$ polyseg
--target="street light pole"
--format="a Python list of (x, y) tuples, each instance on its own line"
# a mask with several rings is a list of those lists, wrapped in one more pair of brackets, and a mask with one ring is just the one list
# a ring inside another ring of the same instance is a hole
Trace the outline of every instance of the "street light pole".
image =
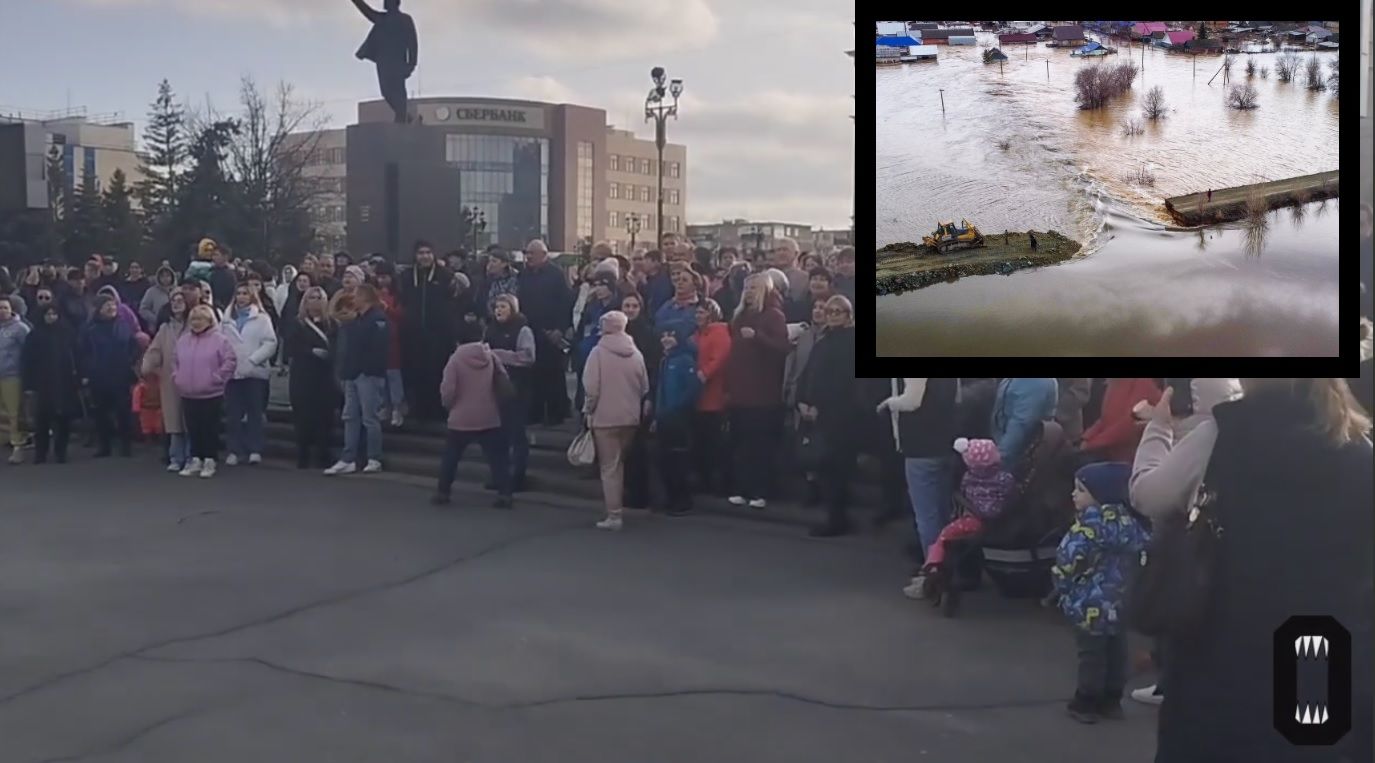
[(633, 253), (636, 241), (636, 234), (641, 230), (641, 223), (638, 214), (634, 213), (628, 213), (626, 220), (626, 229), (630, 237), (630, 247)]
[(651, 72), (651, 78), (654, 84), (647, 97), (645, 107), (645, 120), (654, 119), (656, 124), (656, 144), (658, 155), (657, 242), (663, 242), (663, 154), (666, 142), (665, 127), (666, 119), (670, 116), (677, 119), (678, 100), (683, 88), (683, 81), (679, 79), (672, 79), (666, 91), (672, 95), (673, 103), (665, 105), (665, 75), (663, 67), (654, 67)]

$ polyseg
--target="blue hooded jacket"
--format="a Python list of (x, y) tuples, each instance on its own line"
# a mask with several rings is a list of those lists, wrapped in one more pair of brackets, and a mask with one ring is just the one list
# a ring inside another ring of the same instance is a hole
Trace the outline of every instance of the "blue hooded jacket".
[(697, 373), (696, 344), (690, 340), (691, 332), (681, 325), (674, 332), (677, 342), (676, 346), (665, 355), (661, 362), (655, 401), (656, 416), (662, 418), (690, 413), (695, 407), (702, 385)]
[(1148, 532), (1125, 506), (1119, 504), (1092, 505), (1080, 512), (1077, 519), (1060, 543), (1052, 574), (1062, 610), (1076, 628), (1093, 635), (1115, 635), (1125, 631), (1122, 608), (1129, 575), (1136, 566), (1149, 538)]

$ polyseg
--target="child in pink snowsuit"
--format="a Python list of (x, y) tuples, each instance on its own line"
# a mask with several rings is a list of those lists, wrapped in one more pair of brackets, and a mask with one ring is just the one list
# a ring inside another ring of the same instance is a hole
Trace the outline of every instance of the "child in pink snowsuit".
[(1001, 467), (999, 453), (994, 440), (958, 438), (954, 444), (954, 450), (961, 453), (967, 468), (961, 483), (961, 491), (970, 512), (946, 525), (928, 551), (925, 565), (933, 570), (939, 567), (945, 557), (945, 542), (971, 537), (979, 533), (986, 521), (994, 519), (1001, 513), (1008, 498), (1014, 489), (1015, 481), (1012, 475)]

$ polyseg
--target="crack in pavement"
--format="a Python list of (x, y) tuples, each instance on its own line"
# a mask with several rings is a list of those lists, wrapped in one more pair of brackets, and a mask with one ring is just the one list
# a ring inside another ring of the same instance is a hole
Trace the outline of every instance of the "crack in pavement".
[(71, 763), (93, 757), (106, 755), (120, 751), (134, 744), (144, 737), (165, 726), (204, 713), (211, 706), (203, 706), (180, 712), (159, 720), (141, 728), (107, 746), (78, 754), (44, 759), (39, 763)]
[(573, 703), (703, 696), (736, 696), (777, 698), (831, 709), (879, 712), (942, 712), (1007, 709), (1061, 704), (1064, 697), (1013, 699), (1000, 702), (891, 705), (855, 703), (824, 699), (780, 689), (741, 688), (727, 687), (682, 689), (647, 692), (621, 692), (594, 694), (581, 694), (505, 703), (488, 703), (449, 693), (414, 689), (373, 680), (351, 678), (295, 668), (258, 657), (210, 658), (173, 658), (133, 655), (132, 659), (170, 663), (242, 663), (256, 665), (295, 676), (423, 698), (439, 700), (492, 711), (521, 710)]
[(214, 631), (170, 638), (142, 646), (110, 657), (96, 664), (61, 673), (19, 690), (0, 697), (0, 707), (72, 678), (98, 671), (124, 658), (139, 656), (146, 652), (174, 645), (208, 639), (280, 621), (304, 612), (341, 603), (352, 599), (398, 588), (526, 542), (560, 534), (587, 526), (583, 520), (576, 523), (568, 523), (502, 540), (465, 556), (458, 557), (400, 579), (376, 584), (295, 606), (274, 614), (260, 617)]

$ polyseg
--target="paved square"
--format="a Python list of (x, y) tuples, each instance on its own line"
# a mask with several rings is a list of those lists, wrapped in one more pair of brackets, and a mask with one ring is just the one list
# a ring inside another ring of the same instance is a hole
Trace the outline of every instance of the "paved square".
[(1147, 763), (1154, 755), (1154, 710), (1129, 706), (1126, 722), (1079, 726), (1061, 708), (1073, 681), (1073, 639), (1053, 614), (982, 593), (969, 598), (963, 616), (949, 621), (898, 593), (907, 570), (892, 537), (812, 542), (799, 529), (717, 517), (633, 517), (619, 536), (594, 530), (595, 507), (520, 502), (513, 513), (490, 509), (486, 494), (459, 492), (447, 513), (428, 507), (426, 486), (394, 477), (335, 479), (273, 467), (227, 469), (213, 480), (177, 478), (140, 459), (0, 468), (0, 754), (4, 761), (168, 762), (321, 761), (524, 763), (788, 761), (1102, 761), (1105, 749), (1117, 763)]

